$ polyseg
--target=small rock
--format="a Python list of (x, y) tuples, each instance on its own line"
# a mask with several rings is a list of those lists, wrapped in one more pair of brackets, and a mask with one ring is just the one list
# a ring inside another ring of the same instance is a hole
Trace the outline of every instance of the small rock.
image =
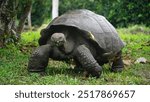
[(147, 59), (143, 57), (138, 58), (135, 62), (136, 63), (134, 64), (139, 63), (145, 64), (147, 61)]

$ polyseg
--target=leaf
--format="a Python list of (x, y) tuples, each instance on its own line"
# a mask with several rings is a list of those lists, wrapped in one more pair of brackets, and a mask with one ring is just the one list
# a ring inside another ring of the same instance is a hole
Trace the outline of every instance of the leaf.
[(123, 60), (124, 65), (129, 66), (132, 64), (131, 60)]

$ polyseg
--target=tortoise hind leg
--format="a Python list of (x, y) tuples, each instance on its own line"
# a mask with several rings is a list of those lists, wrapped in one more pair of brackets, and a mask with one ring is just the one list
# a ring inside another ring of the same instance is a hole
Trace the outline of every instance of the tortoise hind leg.
[(124, 66), (122, 59), (122, 55), (121, 57), (122, 53), (121, 50), (118, 54), (117, 52), (117, 55), (114, 61), (113, 62), (111, 69), (111, 71), (116, 72), (121, 72), (123, 70)]
[[(94, 77), (99, 78), (102, 72), (102, 68), (97, 62), (93, 56), (88, 48), (84, 45), (80, 45), (79, 48), (78, 46), (75, 52), (75, 57), (79, 62), (82, 66), (82, 68), (85, 68), (88, 73), (89, 74), (90, 74)], [(88, 76), (87, 74), (86, 76)]]

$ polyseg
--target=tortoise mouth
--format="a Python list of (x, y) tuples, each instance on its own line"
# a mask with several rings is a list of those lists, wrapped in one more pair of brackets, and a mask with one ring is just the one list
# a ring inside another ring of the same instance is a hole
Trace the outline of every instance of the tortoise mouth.
[(58, 47), (64, 45), (65, 41), (64, 40), (62, 41), (53, 41), (53, 44)]
[(51, 36), (51, 40), (54, 46), (60, 46), (64, 45), (65, 41), (66, 43), (66, 38), (64, 34), (62, 33), (55, 33)]

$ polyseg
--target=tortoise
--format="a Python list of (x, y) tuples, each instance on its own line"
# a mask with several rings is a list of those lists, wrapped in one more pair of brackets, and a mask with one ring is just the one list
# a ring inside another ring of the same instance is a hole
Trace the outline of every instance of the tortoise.
[(44, 72), (46, 67), (47, 67), (49, 58), (60, 61), (65, 60), (73, 59), (76, 63), (76, 67), (81, 68), (85, 70), (87, 74), (85, 75), (87, 76), (91, 75), (91, 76), (99, 78), (102, 72), (102, 65), (109, 62), (112, 62), (111, 69), (111, 71), (117, 72), (121, 72), (123, 70), (124, 64), (123, 66), (122, 55), (122, 51), (121, 51), (124, 46), (123, 42), (118, 35), (117, 31), (115, 29), (112, 24), (109, 23), (105, 17), (97, 14), (89, 10), (83, 9), (78, 9), (80, 10), (75, 10), (67, 12), (64, 14), (56, 18), (45, 28), (41, 30), (41, 36), (38, 42), (40, 46), (34, 51), (29, 60), (28, 66), (28, 70), (31, 72)]

